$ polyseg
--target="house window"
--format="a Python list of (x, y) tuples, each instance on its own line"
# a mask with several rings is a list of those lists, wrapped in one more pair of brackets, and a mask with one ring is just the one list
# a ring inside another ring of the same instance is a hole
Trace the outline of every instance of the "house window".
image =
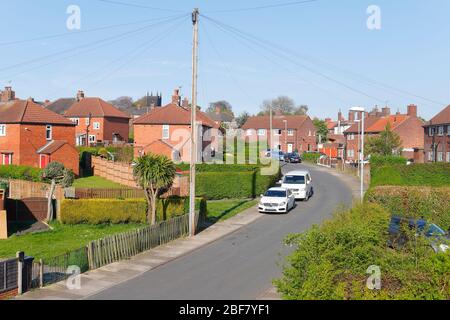
[(444, 161), (443, 156), (444, 155), (443, 152), (438, 152), (437, 155), (437, 160), (438, 162), (442, 162)]
[(258, 136), (265, 136), (266, 134), (266, 129), (258, 129)]
[(288, 136), (293, 136), (294, 134), (294, 130), (292, 129), (288, 129)]
[(309, 130), (308, 136), (311, 136), (312, 134), (311, 130)]
[(0, 124), (0, 136), (6, 136), (6, 125), (4, 124)]
[(246, 132), (247, 137), (248, 136), (252, 136), (252, 129), (247, 129)]
[(349, 158), (353, 158), (354, 156), (354, 150), (353, 149), (349, 149), (348, 151), (347, 149), (347, 155)]
[(450, 125), (448, 125), (447, 128), (447, 135), (450, 136)]
[(79, 125), (79, 118), (71, 118), (70, 120), (77, 125)]
[(352, 133), (350, 134), (348, 134), (348, 140), (351, 141), (355, 139), (355, 135)]
[(85, 121), (86, 126), (89, 126), (90, 124), (90, 118), (86, 118)]
[(170, 126), (168, 125), (163, 125), (162, 128), (162, 139), (169, 139), (170, 137)]
[(275, 129), (274, 131), (274, 135), (277, 136), (281, 136), (282, 134), (282, 130), (278, 129)]
[(89, 143), (95, 143), (96, 141), (96, 136), (94, 135), (89, 135)]
[(438, 134), (439, 136), (443, 136), (444, 134), (444, 126), (439, 126), (438, 129)]
[(47, 125), (46, 128), (46, 140), (52, 140), (52, 127), (51, 125)]
[(93, 123), (93, 127), (95, 130), (99, 130), (100, 128), (100, 123), (99, 122), (95, 122)]
[(434, 160), (434, 153), (435, 152), (431, 151), (429, 152), (428, 153), (428, 161), (433, 162)]
[(5, 165), (11, 165), (12, 163), (12, 154), (2, 154), (2, 164)]
[(434, 134), (434, 128), (433, 127), (429, 127), (428, 134), (429, 136), (433, 136)]

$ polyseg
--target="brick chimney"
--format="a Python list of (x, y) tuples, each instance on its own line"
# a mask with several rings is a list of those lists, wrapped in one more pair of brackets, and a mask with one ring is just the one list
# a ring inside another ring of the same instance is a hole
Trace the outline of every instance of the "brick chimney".
[(349, 115), (348, 118), (350, 119), (348, 119), (350, 123), (353, 123), (355, 120), (355, 111), (349, 111)]
[(342, 121), (341, 122), (345, 120), (342, 115), (342, 113), (340, 110), (338, 113), (338, 121)]
[(186, 109), (189, 109), (189, 100), (186, 96), (182, 101), (182, 107)]
[(76, 99), (78, 100), (76, 101), (80, 101), (84, 99), (85, 97), (84, 91), (80, 90), (78, 90)]
[(418, 109), (419, 108), (415, 105), (412, 104), (407, 107), (407, 115), (413, 117), (417, 117)]
[(386, 106), (387, 107), (382, 108), (382, 115), (385, 116), (390, 116), (391, 112), (390, 108)]
[(4, 91), (1, 92), (0, 101), (2, 102), (6, 102), (10, 101), (15, 100), (15, 93), (12, 89), (12, 87), (8, 86), (6, 86)]
[(175, 89), (173, 94), (172, 97), (172, 104), (176, 104), (176, 105), (180, 106), (181, 99), (179, 94), (180, 92), (180, 90), (179, 89)]

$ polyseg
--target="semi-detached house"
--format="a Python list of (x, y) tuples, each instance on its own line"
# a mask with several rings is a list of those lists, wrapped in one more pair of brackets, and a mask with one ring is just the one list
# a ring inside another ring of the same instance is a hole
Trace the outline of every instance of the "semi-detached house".
[(13, 100), (0, 104), (0, 165), (25, 165), (40, 168), (45, 168), (49, 162), (60, 162), (67, 168), (72, 170), (77, 176), (79, 172), (79, 157), (78, 152), (75, 147), (75, 124), (62, 116), (46, 109), (32, 100)]
[(424, 126), (425, 130), (425, 141), (424, 141), (425, 162), (429, 163), (434, 162), (450, 162), (450, 104), (440, 112), (434, 117)]

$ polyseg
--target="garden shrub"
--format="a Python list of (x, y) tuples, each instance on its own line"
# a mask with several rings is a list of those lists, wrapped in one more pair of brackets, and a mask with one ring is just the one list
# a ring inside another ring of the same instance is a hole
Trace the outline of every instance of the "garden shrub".
[(371, 203), (376, 203), (388, 210), (391, 214), (401, 216), (419, 218), (423, 218), (430, 222), (436, 223), (446, 230), (450, 228), (450, 187), (441, 187), (437, 188), (427, 187), (409, 187), (387, 186), (381, 186), (370, 189), (366, 195), (366, 200)]
[[(418, 238), (416, 242), (411, 242), (402, 249), (394, 250), (387, 247), (390, 213), (380, 206), (370, 203), (337, 213), (332, 220), (326, 222), (321, 226), (316, 226), (306, 233), (288, 236), (286, 244), (294, 246), (296, 250), (287, 258), (282, 277), (274, 282), (283, 298), (299, 300), (304, 299), (322, 300), (333, 299), (450, 299), (450, 253), (435, 254), (424, 238)], [(369, 276), (366, 269), (373, 265), (379, 266), (381, 270), (381, 290), (369, 290), (365, 284)]]
[(11, 179), (24, 180), (37, 182), (41, 181), (41, 175), (42, 169), (26, 166), (8, 165), (6, 166), (0, 166), (0, 178)]
[(306, 162), (317, 163), (318, 159), (323, 155), (316, 153), (303, 153), (301, 157), (302, 157), (302, 160)]
[[(128, 199), (124, 200), (114, 199), (86, 199), (72, 200), (66, 199), (61, 201), (60, 219), (63, 224), (99, 224), (140, 223), (146, 223), (146, 217), (147, 203), (145, 199)], [(168, 220), (174, 217), (183, 215), (188, 212), (189, 202), (189, 198), (173, 197), (158, 200), (157, 211), (157, 221), (161, 221)], [(196, 208), (201, 210), (200, 215), (206, 215), (206, 204), (204, 199), (196, 199)]]
[(370, 159), (371, 167), (391, 166), (394, 165), (406, 165), (407, 161), (407, 159), (401, 156), (398, 156), (394, 155), (388, 156), (372, 155)]
[(450, 186), (450, 163), (436, 163), (434, 164), (424, 164), (402, 165), (398, 165), (375, 167), (371, 169), (371, 186), (393, 185), (408, 186)]

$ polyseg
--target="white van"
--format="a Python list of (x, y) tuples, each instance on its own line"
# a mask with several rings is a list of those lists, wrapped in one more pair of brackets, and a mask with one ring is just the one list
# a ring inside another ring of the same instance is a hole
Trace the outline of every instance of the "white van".
[(308, 201), (311, 196), (312, 196), (314, 192), (311, 175), (308, 171), (293, 171), (286, 174), (280, 182), (282, 188), (290, 189), (294, 195), (296, 200), (303, 200)]

